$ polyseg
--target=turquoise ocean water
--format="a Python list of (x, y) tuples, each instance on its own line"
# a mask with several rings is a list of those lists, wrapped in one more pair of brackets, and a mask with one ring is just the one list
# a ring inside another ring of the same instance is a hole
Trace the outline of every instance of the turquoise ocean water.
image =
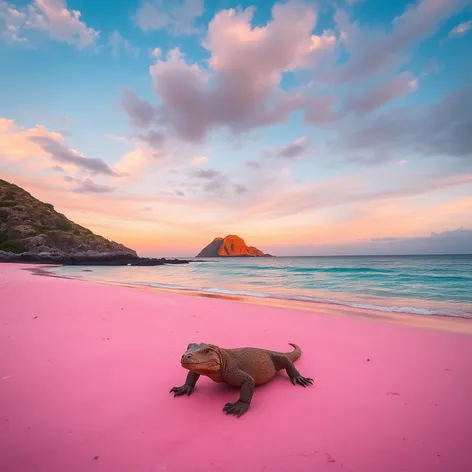
[(378, 256), (241, 258), (196, 259), (190, 265), (175, 265), (151, 267), (64, 267), (53, 269), (57, 274), (88, 279), (165, 288), (198, 290), (210, 293), (235, 294), (259, 297), (271, 297), (337, 304), (365, 309), (421, 315), (435, 314), (472, 317), (472, 255), (442, 256)]

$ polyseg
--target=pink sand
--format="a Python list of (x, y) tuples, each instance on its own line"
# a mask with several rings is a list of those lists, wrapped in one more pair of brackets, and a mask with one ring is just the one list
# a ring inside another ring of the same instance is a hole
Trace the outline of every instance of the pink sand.
[[(228, 300), (203, 298), (31, 275), (17, 266), (4, 264), (0, 266), (0, 471), (5, 472), (85, 472), (90, 470), (115, 472), (208, 471), (328, 471), (375, 472), (426, 471), (468, 472), (472, 470), (472, 335), (420, 328), (357, 317), (337, 316), (291, 309), (252, 305)], [(284, 372), (266, 386), (257, 388), (249, 411), (239, 419), (223, 415), (223, 404), (237, 399), (239, 392), (202, 377), (191, 397), (173, 398), (169, 388), (183, 384), (186, 374), (178, 360), (189, 342), (210, 342), (226, 347), (250, 345), (279, 350), (290, 350), (289, 342), (297, 342), (304, 351), (296, 366), (303, 375), (316, 378), (312, 388), (293, 386)]]

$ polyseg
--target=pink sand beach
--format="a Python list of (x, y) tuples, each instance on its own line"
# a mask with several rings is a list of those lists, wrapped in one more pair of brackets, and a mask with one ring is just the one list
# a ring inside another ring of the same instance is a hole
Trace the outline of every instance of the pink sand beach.
[[(266, 306), (225, 299), (192, 296), (34, 275), (23, 265), (1, 264), (0, 269), (0, 471), (5, 472), (77, 472), (269, 471), (432, 472), (467, 472), (472, 470), (472, 328), (469, 320), (410, 322), (404, 317), (393, 320), (335, 313), (318, 306), (315, 311), (293, 307)], [(189, 342), (205, 342), (227, 347), (254, 346), (283, 351), (290, 350), (289, 341), (301, 346), (303, 354), (295, 364), (302, 375), (316, 379), (313, 387), (293, 386), (283, 371), (272, 382), (256, 389), (250, 409), (240, 418), (224, 415), (222, 406), (237, 399), (240, 391), (202, 377), (191, 396), (174, 398), (169, 390), (184, 383), (186, 372), (180, 365), (180, 357)]]

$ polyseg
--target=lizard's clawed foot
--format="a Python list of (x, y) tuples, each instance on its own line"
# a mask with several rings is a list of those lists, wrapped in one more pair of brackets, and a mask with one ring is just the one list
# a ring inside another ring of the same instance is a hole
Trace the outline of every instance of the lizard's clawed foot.
[(304, 377), (300, 375), (298, 376), (291, 377), (291, 380), (294, 385), (298, 384), (304, 387), (308, 386), (313, 384), (313, 379)]
[(237, 416), (238, 418), (248, 410), (249, 406), (249, 404), (241, 401), (238, 401), (234, 403), (227, 403), (223, 409), (223, 410), (227, 415), (230, 414)]
[(186, 394), (187, 396), (191, 394), (193, 390), (193, 387), (189, 385), (185, 384), (183, 386), (177, 387), (173, 387), (170, 391), (169, 393), (174, 393), (174, 397), (179, 396)]

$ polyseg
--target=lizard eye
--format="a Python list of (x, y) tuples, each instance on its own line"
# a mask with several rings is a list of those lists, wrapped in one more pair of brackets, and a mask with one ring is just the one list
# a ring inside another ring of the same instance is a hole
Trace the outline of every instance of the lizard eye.
[(208, 354), (210, 351), (210, 349), (209, 348), (205, 348), (203, 351), (204, 354)]

